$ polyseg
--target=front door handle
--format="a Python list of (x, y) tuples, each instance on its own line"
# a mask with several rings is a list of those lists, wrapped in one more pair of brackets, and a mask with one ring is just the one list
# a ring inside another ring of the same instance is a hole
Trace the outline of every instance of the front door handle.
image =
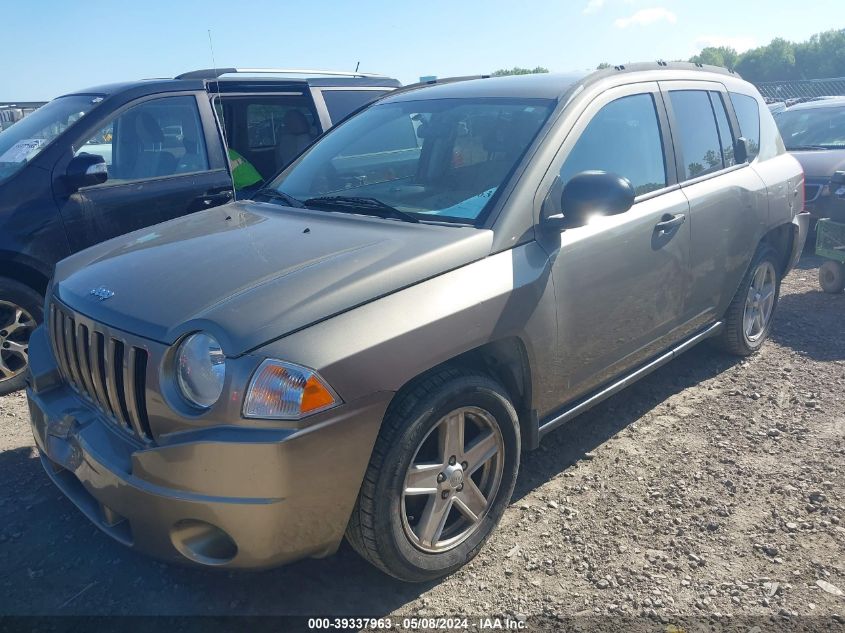
[(660, 222), (656, 224), (654, 229), (658, 236), (663, 236), (674, 231), (684, 223), (686, 218), (685, 214), (678, 214), (674, 215), (666, 214), (662, 217)]
[(200, 197), (202, 205), (207, 208), (224, 204), (231, 201), (233, 197), (231, 190), (227, 190), (219, 193), (208, 193)]

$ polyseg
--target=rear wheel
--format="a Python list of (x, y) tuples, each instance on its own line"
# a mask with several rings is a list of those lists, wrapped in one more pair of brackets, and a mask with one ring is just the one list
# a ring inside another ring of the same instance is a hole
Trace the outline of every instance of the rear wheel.
[(724, 318), (725, 328), (718, 338), (714, 339), (714, 343), (726, 352), (741, 356), (748, 356), (758, 351), (768, 336), (780, 291), (779, 260), (777, 252), (768, 245), (763, 245), (758, 251), (727, 310)]
[(426, 581), (453, 572), (476, 555), (498, 522), (512, 494), (518, 468), (520, 447), (517, 416), (504, 388), (491, 378), (449, 368), (427, 377), (414, 389), (398, 397), (387, 413), (347, 530), (347, 538), (360, 555), (389, 574), (406, 581)]
[(29, 339), (36, 326), (41, 322), (43, 313), (42, 305), (43, 299), (36, 291), (14, 280), (0, 277), (0, 396), (10, 393), (24, 386), (28, 367), (28, 355)]
[(841, 293), (845, 287), (845, 265), (832, 260), (826, 260), (821, 266), (819, 270), (819, 283), (824, 292), (834, 294)]

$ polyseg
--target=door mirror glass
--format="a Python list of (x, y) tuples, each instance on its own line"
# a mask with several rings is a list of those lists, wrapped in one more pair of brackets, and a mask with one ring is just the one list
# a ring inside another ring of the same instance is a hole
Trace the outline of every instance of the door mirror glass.
[(593, 217), (619, 214), (628, 211), (634, 203), (635, 193), (633, 186), (628, 179), (615, 174), (597, 170), (589, 170), (575, 175), (564, 185), (561, 196), (561, 205), (562, 213), (544, 217), (545, 223), (562, 228), (571, 228), (584, 225)]
[(736, 139), (734, 146), (734, 156), (737, 164), (742, 164), (748, 161), (749, 155), (747, 138), (740, 137)]
[(68, 165), (66, 172), (65, 181), (69, 188), (74, 191), (84, 187), (98, 185), (104, 183), (108, 178), (108, 170), (104, 158), (100, 155), (84, 153), (84, 152), (74, 157)]

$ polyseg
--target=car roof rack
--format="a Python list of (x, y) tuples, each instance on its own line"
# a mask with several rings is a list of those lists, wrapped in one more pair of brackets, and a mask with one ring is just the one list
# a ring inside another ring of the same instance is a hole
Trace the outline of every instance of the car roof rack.
[(487, 79), (491, 77), (488, 73), (481, 75), (474, 75), (458, 76), (432, 79), (402, 86), (390, 92), (383, 95), (377, 100), (429, 86), (446, 84), (479, 79)]
[(201, 79), (212, 80), (217, 79), (224, 75), (235, 74), (266, 74), (289, 75), (318, 76), (330, 76), (360, 78), (388, 78), (383, 75), (371, 73), (310, 69), (261, 68), (220, 68), (216, 69), (202, 69), (191, 71), (177, 75), (174, 79)]

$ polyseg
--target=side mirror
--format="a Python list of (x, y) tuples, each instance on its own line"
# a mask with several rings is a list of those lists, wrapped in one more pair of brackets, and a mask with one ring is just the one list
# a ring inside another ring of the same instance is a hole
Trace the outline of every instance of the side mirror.
[(557, 228), (571, 228), (584, 225), (594, 215), (614, 215), (626, 212), (633, 206), (635, 195), (634, 188), (628, 179), (615, 174), (602, 171), (584, 171), (576, 175), (564, 185), (561, 196), (561, 214), (543, 216), (544, 224)]
[(103, 156), (82, 152), (73, 158), (68, 165), (65, 176), (65, 182), (70, 189), (75, 191), (82, 187), (90, 186), (104, 183), (108, 178), (108, 170)]
[(734, 143), (734, 157), (737, 164), (742, 164), (748, 161), (748, 140), (744, 137), (738, 137)]

